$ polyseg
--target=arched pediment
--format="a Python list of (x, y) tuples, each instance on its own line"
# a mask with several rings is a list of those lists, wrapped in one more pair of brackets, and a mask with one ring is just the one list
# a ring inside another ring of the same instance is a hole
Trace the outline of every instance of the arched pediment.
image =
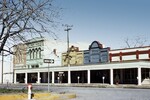
[(97, 41), (93, 41), (89, 47), (89, 50), (93, 48), (97, 48), (102, 49), (103, 47), (103, 45)]

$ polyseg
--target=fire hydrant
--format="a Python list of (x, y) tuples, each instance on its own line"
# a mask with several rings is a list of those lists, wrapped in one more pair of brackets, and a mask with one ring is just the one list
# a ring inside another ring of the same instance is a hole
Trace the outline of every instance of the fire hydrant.
[(32, 92), (32, 84), (28, 84), (28, 100), (32, 100), (32, 99), (34, 95)]

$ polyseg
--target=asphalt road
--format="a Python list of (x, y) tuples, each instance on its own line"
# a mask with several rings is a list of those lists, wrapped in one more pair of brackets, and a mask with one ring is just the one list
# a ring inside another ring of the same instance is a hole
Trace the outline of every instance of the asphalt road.
[[(69, 87), (65, 86), (67, 87), (57, 86), (50, 86), (50, 90), (51, 92), (62, 93), (66, 93), (70, 92), (72, 93), (76, 93), (77, 97), (77, 98), (71, 100), (150, 100), (150, 89), (135, 89), (119, 88), (102, 88), (86, 87)], [(33, 88), (36, 89), (43, 90), (47, 91), (48, 90), (47, 85), (43, 85), (37, 86), (39, 85), (33, 85)], [(9, 86), (9, 88), (21, 88), (26, 86), (23, 85), (13, 85)], [(2, 85), (0, 85), (0, 88), (5, 87)]]
[(62, 92), (60, 93), (67, 92), (71, 92), (76, 93), (77, 97), (77, 98), (71, 100), (150, 100), (150, 89), (132, 89), (116, 88), (93, 88), (89, 87), (91, 88), (79, 87), (51, 87), (51, 91), (56, 92)]
[(150, 100), (150, 90), (138, 89), (124, 89), (116, 88), (118, 89), (112, 88), (104, 88), (106, 89), (98, 88), (80, 88), (79, 90), (75, 90), (76, 94), (77, 94), (77, 98), (73, 100)]

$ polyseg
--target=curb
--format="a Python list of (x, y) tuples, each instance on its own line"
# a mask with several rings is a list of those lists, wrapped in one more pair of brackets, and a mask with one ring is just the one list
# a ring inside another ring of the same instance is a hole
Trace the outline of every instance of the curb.
[[(59, 94), (47, 93), (35, 93), (33, 99), (31, 100), (65, 100), (69, 99), (76, 98), (76, 94), (72, 93)], [(0, 100), (27, 100), (27, 96), (28, 98), (27, 94), (22, 93), (20, 94), (10, 94), (6, 95), (8, 94), (0, 95)]]

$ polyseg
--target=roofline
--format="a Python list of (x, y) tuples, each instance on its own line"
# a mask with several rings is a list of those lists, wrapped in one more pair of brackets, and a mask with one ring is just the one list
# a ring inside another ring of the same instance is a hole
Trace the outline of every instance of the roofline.
[(150, 49), (150, 46), (144, 46), (140, 47), (136, 47), (128, 48), (116, 49), (109, 50), (112, 51), (125, 50), (135, 49), (142, 48), (148, 48), (149, 47)]
[(47, 40), (43, 37), (35, 37), (35, 38), (27, 40), (28, 41), (24, 43), (27, 44), (33, 43), (38, 41), (42, 41)]

